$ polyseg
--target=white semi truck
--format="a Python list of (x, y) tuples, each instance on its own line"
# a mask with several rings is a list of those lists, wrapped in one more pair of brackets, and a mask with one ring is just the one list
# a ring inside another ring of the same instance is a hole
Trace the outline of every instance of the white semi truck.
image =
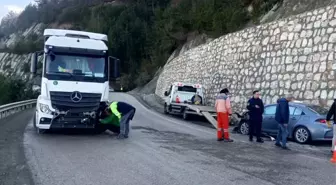
[(41, 91), (38, 97), (34, 119), (34, 126), (39, 134), (49, 129), (76, 128), (92, 129), (101, 132), (106, 131), (98, 123), (99, 117), (102, 112), (102, 108), (107, 106), (109, 101), (109, 81), (120, 77), (119, 67), (120, 63), (119, 59), (109, 56), (107, 47), (108, 37), (104, 34), (70, 30), (52, 29), (46, 29), (44, 32), (44, 50), (33, 54), (31, 61), (31, 72), (35, 75), (37, 70), (38, 56), (43, 55), (43, 61)]

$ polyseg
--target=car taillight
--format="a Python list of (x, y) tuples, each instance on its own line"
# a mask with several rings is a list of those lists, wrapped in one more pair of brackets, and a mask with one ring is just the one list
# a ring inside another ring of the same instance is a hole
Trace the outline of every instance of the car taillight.
[(324, 119), (318, 119), (315, 121), (323, 124), (326, 124), (328, 122)]

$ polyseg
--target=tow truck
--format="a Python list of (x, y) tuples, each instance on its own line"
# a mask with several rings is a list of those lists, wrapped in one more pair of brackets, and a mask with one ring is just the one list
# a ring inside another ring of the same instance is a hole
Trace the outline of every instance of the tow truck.
[[(206, 102), (204, 94), (204, 89), (201, 84), (187, 83), (179, 82), (175, 82), (171, 84), (171, 85), (168, 91), (165, 91), (164, 96), (165, 96), (164, 111), (165, 114), (182, 115), (184, 120), (189, 120), (190, 115), (199, 116), (204, 116), (216, 129), (217, 123), (215, 119), (217, 117), (216, 112), (214, 107), (210, 106), (206, 106)], [(200, 104), (194, 104), (192, 101), (193, 96), (198, 95), (202, 98)]]
[(33, 53), (31, 60), (31, 72), (36, 75), (39, 56), (42, 56), (42, 74), (41, 91), (38, 97), (34, 119), (34, 126), (38, 133), (42, 133), (50, 129), (62, 129), (66, 128), (77, 129), (92, 129), (100, 133), (106, 130), (99, 122), (99, 118), (103, 115), (103, 110), (109, 103), (109, 91), (110, 93), (109, 81), (119, 78), (120, 74), (119, 70), (120, 60), (109, 55), (107, 45), (108, 39), (107, 35), (103, 34), (72, 30), (52, 29), (44, 29), (44, 50)]

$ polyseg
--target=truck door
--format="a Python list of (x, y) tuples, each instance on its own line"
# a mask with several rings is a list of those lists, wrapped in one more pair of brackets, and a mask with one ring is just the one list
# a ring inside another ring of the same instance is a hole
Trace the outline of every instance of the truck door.
[(166, 95), (165, 100), (166, 104), (169, 105), (171, 101), (172, 93), (172, 91), (173, 85), (171, 85), (168, 91), (165, 92), (165, 97)]

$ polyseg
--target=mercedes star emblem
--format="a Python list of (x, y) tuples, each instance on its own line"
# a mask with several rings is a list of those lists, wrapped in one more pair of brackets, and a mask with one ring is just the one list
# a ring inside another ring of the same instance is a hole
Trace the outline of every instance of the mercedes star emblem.
[(82, 100), (82, 96), (80, 92), (76, 91), (74, 92), (73, 92), (71, 96), (71, 100), (76, 103)]

